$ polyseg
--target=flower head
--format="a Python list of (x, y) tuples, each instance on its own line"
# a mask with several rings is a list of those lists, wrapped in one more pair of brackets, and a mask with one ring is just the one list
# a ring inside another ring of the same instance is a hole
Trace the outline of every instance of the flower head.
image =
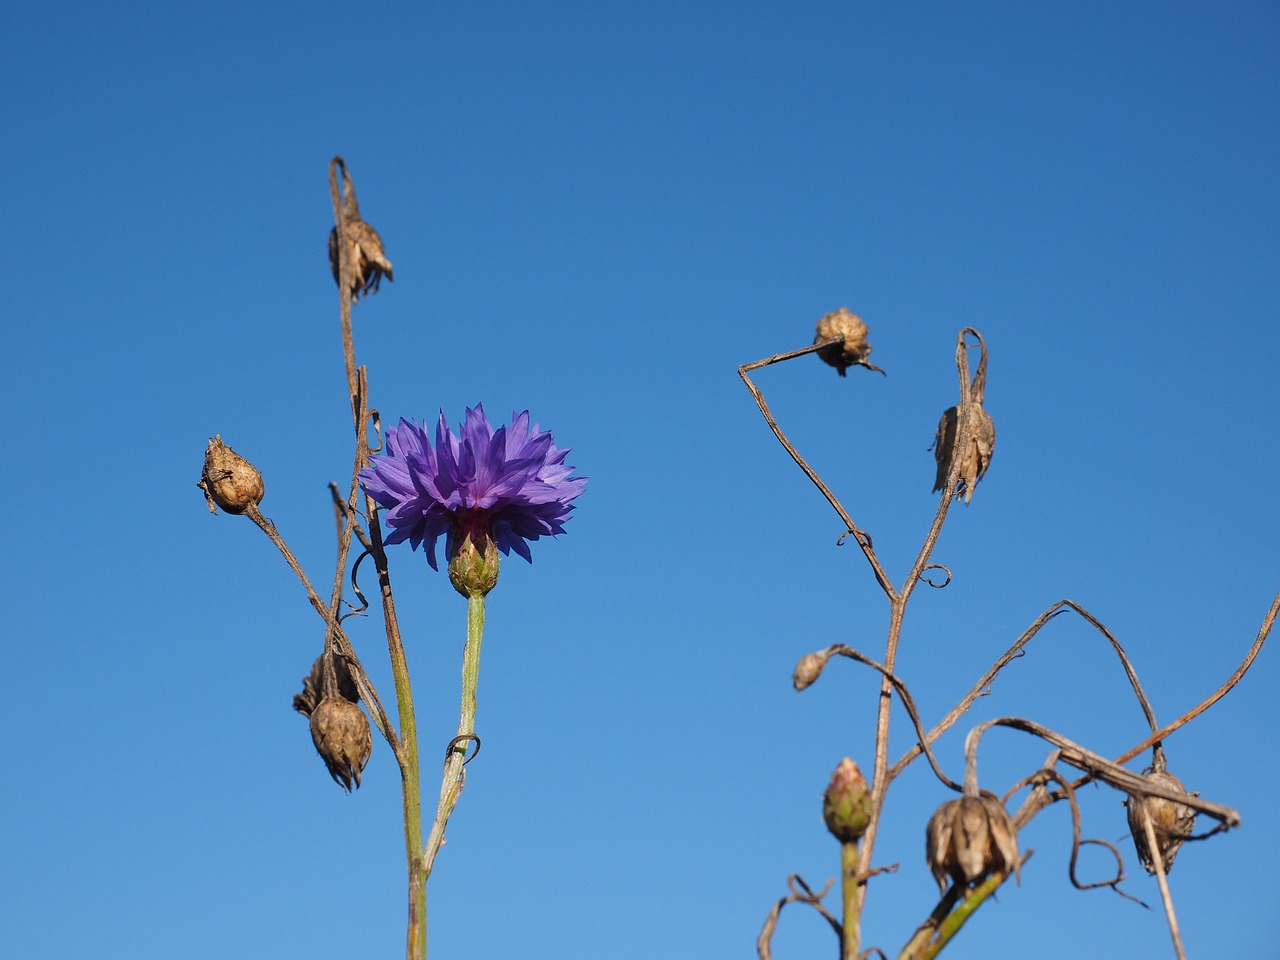
[(435, 548), (438, 537), (444, 535), (446, 560), (451, 562), (468, 539), (478, 548), (493, 544), (505, 555), (512, 550), (530, 562), (529, 542), (565, 532), (563, 525), (574, 508), (571, 502), (583, 492), (587, 478), (571, 476), (574, 468), (563, 463), (569, 449), (556, 449), (550, 432), (540, 432), (537, 424), (530, 426), (529, 412), (513, 415), (511, 424), (493, 429), (480, 404), (468, 409), (458, 435), (453, 434), (441, 411), (433, 444), (426, 425), (404, 419), (386, 431), (385, 448), (359, 475), (366, 493), (388, 510), (383, 518), (390, 529), (387, 544), (409, 541), (415, 550), (424, 545), (430, 565), (438, 570)]

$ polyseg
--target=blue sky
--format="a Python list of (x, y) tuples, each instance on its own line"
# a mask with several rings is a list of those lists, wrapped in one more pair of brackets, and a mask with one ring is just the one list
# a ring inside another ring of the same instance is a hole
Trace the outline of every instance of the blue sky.
[[(933, 515), (933, 427), (955, 398), (954, 335), (977, 326), (992, 350), (987, 401), (1000, 437), (992, 467), (969, 508), (955, 508), (933, 557), (955, 572), (951, 586), (913, 598), (897, 667), (928, 719), (937, 719), (1041, 611), (1065, 596), (1092, 610), (1126, 645), (1163, 721), (1198, 703), (1239, 663), (1279, 585), (1275, 371), (1280, 290), (1280, 15), (1270, 3), (901, 4), (795, 3), (144, 4), (16, 6), (0, 39), (8, 226), (0, 243), (6, 349), (7, 655), (0, 912), (12, 957), (396, 957), (403, 948), (403, 863), (397, 775), (386, 744), (377, 744), (361, 790), (348, 798), (329, 779), (289, 701), (323, 641), (319, 622), (279, 557), (247, 521), (208, 515), (196, 486), (206, 439), (217, 432), (264, 471), (270, 515), (318, 582), (332, 577), (333, 526), (326, 484), (350, 475), (350, 444), (334, 290), (325, 256), (328, 159), (344, 155), (397, 276), (356, 313), (357, 346), (386, 419), (529, 409), (591, 480), (565, 537), (508, 563), (490, 603), (477, 717), (483, 744), (430, 889), (433, 956), (743, 957), (791, 872), (820, 885), (839, 868), (818, 798), (842, 755), (870, 766), (876, 678), (842, 662), (802, 695), (789, 684), (798, 656), (836, 641), (881, 656), (888, 609), (858, 552), (835, 544), (840, 522), (776, 444), (736, 376), (737, 364), (807, 344), (818, 316), (844, 305), (865, 317), (883, 378), (856, 369), (843, 381), (811, 356), (758, 373), (776, 416), (902, 578)], [(1280, 854), (1279, 807), (1264, 746), (1277, 720), (1275, 651), (1266, 648), (1239, 688), (1167, 743), (1171, 768), (1192, 790), (1241, 810), (1243, 829), (1182, 851), (1171, 879), (1190, 956), (1268, 957), (1277, 933), (1270, 868)], [(1068, 812), (1057, 806), (1023, 832), (1036, 857), (944, 955), (1170, 956), (1162, 913), (1067, 883)], [(1143, 719), (1102, 640), (1078, 622), (1055, 621), (970, 716), (1026, 715), (1110, 756), (1143, 738)], [(423, 558), (400, 547), (392, 556), (427, 759), (453, 735), (465, 605)], [(950, 794), (915, 766), (891, 790), (876, 861), (901, 867), (872, 883), (866, 941), (894, 954), (935, 902), (923, 855), (924, 820)], [(994, 732), (983, 742), (983, 784), (1002, 791), (1048, 752), (1022, 734)], [(784, 912), (774, 956), (831, 956), (835, 942), (816, 915)], [(1119, 797), (1097, 788), (1083, 793), (1086, 833), (1128, 846)], [(390, 694), (378, 622), (353, 627), (364, 660)], [(938, 745), (941, 761), (958, 780), (965, 723)], [(1129, 891), (1156, 906), (1156, 887), (1130, 859)], [(912, 742), (898, 713), (893, 756)], [(1099, 878), (1109, 865), (1086, 853), (1083, 871)]]

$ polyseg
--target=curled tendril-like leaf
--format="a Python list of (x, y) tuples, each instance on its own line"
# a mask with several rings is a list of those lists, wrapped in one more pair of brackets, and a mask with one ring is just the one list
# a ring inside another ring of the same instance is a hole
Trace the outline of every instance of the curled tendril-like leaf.
[[(942, 564), (936, 563), (931, 563), (922, 568), (918, 579), (933, 588), (938, 589), (945, 588), (952, 581), (952, 574), (948, 567)], [(931, 570), (939, 570), (943, 571), (945, 575), (945, 579), (940, 582), (936, 582), (924, 574)]]

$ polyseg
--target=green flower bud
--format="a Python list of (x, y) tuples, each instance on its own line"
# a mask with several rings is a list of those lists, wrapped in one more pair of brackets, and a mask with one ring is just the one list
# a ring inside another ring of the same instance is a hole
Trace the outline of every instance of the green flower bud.
[(872, 812), (872, 801), (867, 782), (855, 762), (846, 757), (838, 765), (824, 794), (823, 801), (823, 818), (830, 832), (842, 843), (854, 843), (863, 835), (870, 823)]
[(480, 535), (480, 545), (476, 544), (469, 532), (462, 539), (453, 556), (449, 559), (448, 568), (451, 583), (463, 597), (486, 596), (498, 582), (500, 554), (496, 543), (487, 535)]

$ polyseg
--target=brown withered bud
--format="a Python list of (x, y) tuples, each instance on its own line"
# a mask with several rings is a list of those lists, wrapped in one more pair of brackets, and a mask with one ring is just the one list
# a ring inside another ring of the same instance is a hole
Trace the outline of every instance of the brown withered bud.
[(1019, 866), (1016, 832), (1011, 819), (997, 798), (986, 792), (977, 797), (964, 797), (944, 803), (929, 820), (926, 833), (926, 854), (928, 865), (941, 891), (945, 891), (949, 879), (964, 888), (976, 885), (992, 874), (1013, 872), (1017, 877)]
[(855, 843), (863, 834), (870, 823), (872, 812), (872, 800), (870, 790), (864, 776), (854, 761), (846, 757), (838, 765), (824, 794), (823, 801), (823, 816), (829, 831), (842, 843)]
[[(361, 219), (355, 189), (345, 164), (339, 157), (334, 159), (342, 168), (344, 181), (343, 214), (351, 275), (351, 296), (353, 301), (358, 300), (360, 295), (377, 292), (384, 273), (388, 280), (394, 280), (391, 262), (385, 256), (380, 236), (372, 226)], [(336, 225), (329, 234), (328, 249), (332, 272), (336, 283), (341, 284), (338, 239), (338, 231)]]
[(825, 650), (804, 655), (797, 663), (793, 673), (793, 686), (796, 691), (802, 691), (814, 682), (821, 675), (830, 657), (830, 653)]
[(867, 340), (868, 326), (861, 318), (843, 307), (817, 320), (814, 344), (841, 335), (844, 339), (843, 344), (836, 344), (817, 350), (818, 357), (828, 364), (835, 367), (840, 376), (845, 377), (847, 367), (858, 365), (883, 373), (882, 369), (869, 363), (867, 359), (872, 349)]
[(241, 514), (251, 506), (256, 506), (264, 497), (264, 484), (261, 474), (254, 466), (221, 441), (220, 435), (216, 435), (208, 443), (201, 479), (197, 484), (204, 492), (210, 513), (216, 513), (218, 507), (231, 514)]
[[(1192, 834), (1196, 815), (1192, 808), (1178, 802), (1158, 797), (1145, 797), (1130, 794), (1126, 801), (1128, 822), (1140, 863), (1150, 875), (1157, 872), (1142, 821), (1142, 814), (1144, 810), (1150, 818), (1165, 873), (1170, 871), (1176, 854), (1186, 838)], [(1157, 748), (1152, 768), (1144, 772), (1145, 779), (1163, 788), (1185, 793), (1185, 788), (1179, 779), (1166, 771), (1163, 751)]]
[[(293, 709), (309, 718), (323, 697), (324, 686), (323, 675), (325, 657), (322, 653), (315, 661), (308, 676), (303, 678), (303, 690), (293, 698)], [(341, 697), (357, 704), (360, 699), (359, 692), (346, 662), (339, 656), (334, 655), (333, 662), (337, 691)]]
[[(966, 449), (962, 451), (958, 477), (953, 497), (963, 494), (966, 505), (970, 502), (976, 485), (983, 477), (989, 466), (995, 443), (995, 428), (991, 418), (977, 401), (970, 405), (970, 422)], [(942, 490), (952, 465), (958, 433), (959, 407), (953, 406), (944, 412), (938, 426), (933, 446), (937, 467), (934, 492)]]
[(353, 782), (358, 789), (361, 774), (371, 754), (372, 742), (370, 723), (364, 711), (356, 704), (344, 698), (330, 696), (321, 700), (310, 715), (310, 729), (313, 742), (335, 782), (350, 792)]

